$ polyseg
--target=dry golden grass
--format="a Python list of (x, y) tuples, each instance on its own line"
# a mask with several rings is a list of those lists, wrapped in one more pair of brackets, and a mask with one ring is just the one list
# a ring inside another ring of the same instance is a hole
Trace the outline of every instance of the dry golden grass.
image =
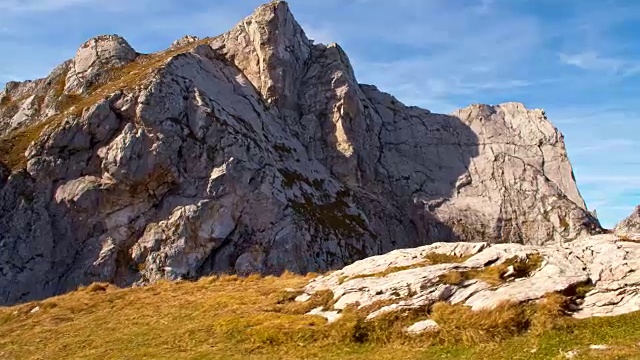
[[(336, 359), (421, 359), (553, 359), (563, 351), (579, 349), (584, 358), (633, 358), (640, 355), (636, 344), (640, 339), (640, 315), (632, 314), (615, 318), (603, 318), (577, 321), (565, 316), (566, 298), (554, 293), (538, 304), (517, 305), (505, 303), (492, 310), (474, 312), (461, 305), (437, 304), (431, 308), (384, 314), (372, 321), (365, 321), (364, 316), (373, 309), (347, 308), (341, 320), (329, 325), (321, 318), (302, 314), (314, 307), (331, 305), (334, 296), (329, 292), (320, 293), (308, 304), (298, 304), (293, 301), (300, 291), (282, 291), (287, 288), (300, 289), (311, 277), (286, 274), (280, 277), (251, 277), (225, 276), (205, 278), (195, 282), (162, 282), (143, 288), (120, 289), (108, 284), (93, 284), (69, 294), (42, 301), (0, 309), (0, 359), (54, 358), (101, 359), (149, 358), (158, 359), (288, 359), (311, 358)], [(414, 336), (407, 335), (401, 330), (416, 321), (432, 318), (442, 327), (437, 333)], [(595, 352), (587, 349), (590, 344), (604, 344), (613, 346), (610, 351)], [(30, 313), (37, 306), (39, 311)]]
[(80, 116), (85, 109), (95, 104), (101, 100), (118, 91), (127, 91), (143, 84), (153, 73), (170, 59), (176, 55), (190, 51), (197, 46), (207, 42), (211, 39), (202, 39), (197, 42), (180, 47), (149, 55), (139, 56), (135, 61), (124, 66), (112, 69), (105, 77), (104, 81), (93, 86), (86, 96), (71, 94), (63, 95), (62, 91), (65, 85), (63, 77), (52, 85), (54, 93), (59, 96), (58, 107), (59, 113), (35, 124), (12, 132), (0, 138), (0, 161), (14, 170), (25, 167), (26, 163), (25, 153), (30, 144), (39, 138), (46, 128), (59, 126), (65, 118), (71, 115)]
[(479, 269), (465, 270), (461, 271), (457, 270), (451, 271), (444, 274), (440, 277), (440, 281), (446, 284), (454, 285), (458, 285), (465, 281), (476, 279), (487, 283), (490, 285), (499, 285), (508, 280), (504, 277), (508, 271), (509, 267), (513, 267), (513, 275), (509, 278), (513, 279), (527, 277), (536, 270), (539, 269), (543, 261), (543, 257), (538, 254), (532, 254), (523, 259), (516, 257), (507, 260), (500, 264)]
[(22, 104), (30, 95), (24, 95), (17, 98), (13, 98), (7, 95), (8, 96), (4, 96), (0, 102), (0, 111), (3, 115), (3, 117), (7, 118), (11, 118), (17, 114)]
[(350, 277), (345, 276), (339, 279), (339, 284), (349, 280), (361, 278), (376, 277), (384, 277), (393, 273), (411, 269), (419, 268), (431, 265), (451, 263), (463, 263), (473, 255), (465, 256), (459, 256), (436, 253), (434, 252), (426, 254), (423, 260), (414, 264), (406, 266), (390, 267), (381, 272), (368, 274), (361, 274)]
[(433, 252), (425, 255), (425, 260), (427, 265), (443, 264), (452, 263), (463, 263), (474, 255), (459, 256), (437, 253)]

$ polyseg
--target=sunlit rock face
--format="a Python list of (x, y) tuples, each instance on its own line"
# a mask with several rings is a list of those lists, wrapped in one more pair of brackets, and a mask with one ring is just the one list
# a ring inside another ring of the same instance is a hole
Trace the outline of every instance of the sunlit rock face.
[[(622, 239), (610, 234), (587, 237), (568, 243), (540, 245), (471, 243), (437, 243), (417, 248), (396, 250), (389, 253), (364, 259), (324, 276), (317, 277), (310, 282), (296, 301), (305, 302), (321, 291), (331, 291), (334, 305), (318, 314), (333, 321), (342, 316), (341, 312), (347, 307), (373, 308), (366, 318), (371, 319), (389, 312), (416, 309), (428, 309), (437, 302), (465, 305), (475, 311), (493, 309), (506, 302), (524, 304), (545, 301), (546, 295), (562, 293), (567, 297), (568, 310), (574, 318), (620, 315), (640, 310), (640, 297), (639, 292), (640, 244)], [(426, 331), (427, 326), (417, 326), (416, 332)], [(375, 303), (384, 305), (376, 308)]]
[(522, 104), (474, 105), (446, 116), (406, 105), (375, 87), (358, 83), (346, 53), (337, 45), (316, 45), (309, 41), (284, 2), (270, 2), (227, 33), (206, 40), (187, 36), (162, 53), (138, 55), (122, 37), (102, 36), (85, 42), (75, 58), (58, 67), (47, 79), (11, 84), (0, 94), (0, 159), (6, 164), (0, 167), (0, 304), (9, 304), (58, 294), (94, 281), (112, 282), (122, 286), (150, 283), (161, 279), (189, 279), (216, 272), (265, 273), (324, 271), (392, 250), (446, 241), (540, 244), (561, 243), (601, 231), (598, 222), (590, 215), (577, 189), (561, 135), (540, 110), (527, 110)]

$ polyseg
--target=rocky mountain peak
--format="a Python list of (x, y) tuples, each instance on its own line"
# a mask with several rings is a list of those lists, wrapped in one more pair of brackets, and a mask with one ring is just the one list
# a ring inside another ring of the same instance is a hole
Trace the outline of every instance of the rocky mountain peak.
[(56, 68), (48, 78), (10, 85), (0, 98), (0, 163), (0, 210), (0, 305), (51, 296), (93, 281), (112, 282), (122, 286), (145, 284), (163, 279), (187, 279), (217, 272), (266, 273), (322, 271), (337, 268), (371, 255), (442, 241), (539, 244), (560, 243), (603, 231), (578, 194), (562, 136), (540, 110), (527, 110), (522, 104), (474, 105), (445, 116), (403, 103), (373, 86), (358, 84), (347, 54), (337, 45), (313, 45), (282, 0), (263, 5), (227, 33), (200, 41), (186, 36), (167, 50), (141, 57), (123, 39), (115, 35), (97, 37), (84, 44), (73, 59)]
[(181, 38), (173, 42), (171, 46), (172, 49), (178, 48), (186, 45), (191, 44), (200, 40), (197, 36), (187, 35), (186, 35)]
[(138, 55), (125, 39), (117, 35), (103, 35), (92, 38), (80, 46), (77, 52), (70, 70), (66, 78), (66, 83), (64, 89), (65, 93), (83, 93), (103, 75), (105, 71), (111, 68), (124, 65), (135, 60)]
[(297, 108), (296, 87), (301, 76), (305, 64), (311, 53), (311, 43), (291, 12), (287, 3), (283, 1), (273, 1), (260, 7), (251, 15), (241, 21), (236, 27), (213, 42), (212, 47), (223, 53), (234, 63), (238, 66), (261, 94), (267, 103), (275, 105), (282, 110), (293, 109)]

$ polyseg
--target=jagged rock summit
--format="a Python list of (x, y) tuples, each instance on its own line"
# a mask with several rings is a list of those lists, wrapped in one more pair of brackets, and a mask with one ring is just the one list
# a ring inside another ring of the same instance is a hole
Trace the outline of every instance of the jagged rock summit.
[(99, 76), (103, 74), (107, 69), (127, 64), (135, 60), (138, 55), (125, 39), (116, 35), (103, 35), (91, 39), (85, 43), (79, 48), (75, 57), (67, 74), (64, 89), (65, 93), (77, 93), (87, 91), (92, 85), (100, 80)]
[(602, 231), (596, 219), (588, 212), (575, 184), (562, 136), (541, 110), (527, 110), (522, 104), (474, 105), (446, 116), (406, 105), (373, 86), (358, 84), (346, 53), (337, 45), (313, 45), (295, 20), (285, 1), (266, 3), (228, 33), (208, 39), (183, 38), (167, 50), (148, 55), (138, 54), (120, 36), (100, 36), (84, 44), (75, 58), (58, 67), (47, 79), (7, 84), (0, 100), (0, 304), (9, 304), (54, 295), (97, 280), (125, 286), (167, 279), (194, 278), (215, 272), (264, 273), (324, 271), (391, 250), (445, 241), (540, 244), (561, 243)]

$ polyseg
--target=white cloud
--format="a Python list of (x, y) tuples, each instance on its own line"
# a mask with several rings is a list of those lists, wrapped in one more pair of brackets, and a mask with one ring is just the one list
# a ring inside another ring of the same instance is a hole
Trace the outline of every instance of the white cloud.
[(92, 2), (99, 2), (95, 0), (0, 0), (0, 10), (10, 12), (43, 12), (57, 10), (72, 6), (85, 4)]
[(491, 11), (493, 7), (495, 4), (496, 0), (480, 0), (480, 4), (476, 7), (476, 10), (481, 14), (485, 14)]
[(601, 139), (597, 141), (587, 143), (587, 145), (578, 146), (573, 148), (571, 151), (571, 155), (592, 154), (595, 152), (620, 151), (628, 150), (633, 147), (640, 145), (639, 142), (634, 140), (621, 138), (614, 139)]
[(560, 59), (563, 63), (587, 70), (603, 71), (613, 73), (620, 73), (624, 75), (632, 75), (636, 73), (640, 70), (640, 62), (618, 58), (602, 56), (593, 51), (588, 51), (586, 52), (571, 54), (560, 54)]
[(327, 26), (317, 26), (309, 24), (301, 24), (302, 28), (304, 29), (305, 33), (309, 39), (313, 39), (317, 43), (325, 44), (334, 43), (340, 42), (337, 34), (333, 31)]
[(571, 55), (565, 54), (560, 54), (560, 60), (566, 64), (571, 65), (585, 69), (601, 69), (617, 71), (621, 63), (614, 59), (608, 59), (599, 57), (597, 53), (593, 52), (585, 52), (583, 53), (575, 54)]

